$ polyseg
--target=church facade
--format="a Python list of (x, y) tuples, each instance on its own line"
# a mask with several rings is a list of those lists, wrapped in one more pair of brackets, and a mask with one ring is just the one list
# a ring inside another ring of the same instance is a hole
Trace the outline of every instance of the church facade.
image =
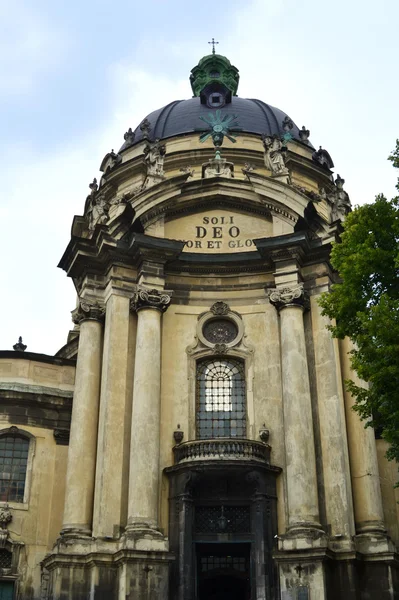
[(359, 420), (343, 381), (357, 378), (350, 365), (350, 342), (332, 339), (317, 300), (337, 280), (329, 261), (332, 242), (338, 240), (351, 203), (327, 150), (312, 146), (306, 126), (299, 129), (287, 114), (263, 102), (238, 97), (239, 72), (226, 57), (213, 53), (203, 58), (191, 72), (192, 99), (172, 103), (148, 115), (135, 130), (129, 128), (119, 151), (106, 154), (100, 166), (102, 178), (91, 183), (82, 216), (74, 216), (70, 241), (58, 266), (73, 280), (78, 298), (67, 343), (54, 357), (28, 352), (22, 341), (0, 355), (0, 598), (24, 600), (306, 600), (385, 600), (398, 598), (397, 547), (399, 542), (397, 466), (385, 460), (386, 444)]

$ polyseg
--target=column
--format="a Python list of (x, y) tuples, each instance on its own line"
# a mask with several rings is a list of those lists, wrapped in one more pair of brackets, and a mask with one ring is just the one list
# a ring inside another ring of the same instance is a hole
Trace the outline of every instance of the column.
[[(354, 399), (346, 389), (344, 394), (349, 450), (355, 518), (356, 533), (385, 533), (381, 493), (378, 468), (377, 455), (373, 428), (365, 428), (365, 423), (352, 408), (354, 404)], [(360, 386), (365, 385), (351, 368), (349, 352), (354, 348), (348, 337), (340, 341), (342, 375), (344, 380), (350, 379)]]
[(73, 317), (74, 322), (80, 324), (80, 331), (72, 414), (67, 470), (65, 504), (62, 534), (74, 536), (91, 536), (93, 511), (93, 503), (96, 457), (102, 349), (102, 324), (104, 313), (104, 309), (97, 305), (81, 300), (78, 308)]
[(118, 538), (121, 530), (123, 518), (123, 488), (126, 475), (123, 470), (125, 446), (125, 438), (127, 395), (127, 373), (130, 302), (129, 292), (123, 290), (111, 289), (106, 305), (106, 313), (102, 369), (96, 474), (93, 525), (93, 535), (97, 537)]
[(127, 533), (151, 532), (156, 535), (160, 535), (158, 530), (159, 466), (160, 402), (161, 380), (161, 320), (162, 314), (170, 304), (170, 296), (162, 292), (140, 288), (136, 294), (132, 304), (133, 309), (137, 311), (137, 335), (133, 395), (132, 425), (131, 432), (129, 493)]
[(321, 529), (319, 521), (316, 469), (312, 411), (303, 319), (306, 298), (301, 284), (269, 291), (270, 302), (279, 310), (280, 319), (283, 407), (286, 462), (288, 517), (288, 532), (294, 533), (304, 528)]
[(318, 409), (325, 495), (326, 518), (332, 538), (336, 535), (341, 544), (351, 544), (351, 537), (354, 533), (354, 523), (347, 436), (341, 372), (339, 357), (338, 342), (332, 336), (328, 328), (331, 320), (321, 314), (322, 310), (318, 303), (318, 296), (312, 296), (311, 301), (311, 312), (314, 346)]

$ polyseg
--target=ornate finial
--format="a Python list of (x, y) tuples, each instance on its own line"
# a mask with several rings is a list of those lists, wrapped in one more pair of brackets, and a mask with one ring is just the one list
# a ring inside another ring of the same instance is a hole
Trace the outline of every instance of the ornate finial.
[(310, 135), (310, 131), (304, 126), (303, 125), (300, 131), (299, 129), (299, 136), (302, 142), (307, 142)]
[(293, 129), (294, 125), (293, 121), (286, 115), (283, 121), (282, 122), (283, 129), (287, 132)]
[(97, 180), (95, 177), (92, 182), (92, 183), (89, 184), (89, 188), (91, 189), (91, 194), (93, 195), (98, 191), (98, 187)]
[(18, 351), (23, 352), (26, 350), (27, 346), (28, 345), (23, 344), (23, 341), (21, 336), (19, 336), (18, 341), (13, 347), (14, 351)]
[(212, 38), (212, 41), (208, 42), (208, 44), (212, 44), (212, 54), (215, 54), (215, 45), (219, 44), (219, 42), (214, 40), (214, 38)]
[(177, 429), (174, 431), (173, 436), (176, 444), (180, 444), (182, 441), (184, 437), (184, 433), (180, 428), (180, 424), (177, 424)]

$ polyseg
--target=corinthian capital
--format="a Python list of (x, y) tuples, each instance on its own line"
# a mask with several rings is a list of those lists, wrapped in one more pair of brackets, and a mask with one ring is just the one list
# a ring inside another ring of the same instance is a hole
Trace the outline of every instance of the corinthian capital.
[(135, 294), (131, 301), (131, 309), (137, 311), (148, 308), (158, 310), (165, 313), (171, 301), (171, 292), (166, 292), (155, 289), (139, 288)]
[(80, 299), (79, 305), (72, 313), (72, 320), (75, 324), (79, 324), (85, 320), (95, 320), (100, 321), (104, 318), (105, 309), (97, 303), (90, 303), (84, 299)]
[(288, 306), (300, 306), (304, 308), (308, 308), (308, 298), (307, 294), (304, 290), (302, 284), (299, 284), (292, 287), (286, 287), (273, 289), (268, 291), (269, 301), (279, 310), (280, 310)]

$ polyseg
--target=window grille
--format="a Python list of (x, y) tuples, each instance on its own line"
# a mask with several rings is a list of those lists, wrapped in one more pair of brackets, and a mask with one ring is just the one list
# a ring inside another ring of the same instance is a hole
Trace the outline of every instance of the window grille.
[(235, 571), (248, 572), (249, 566), (247, 557), (242, 556), (222, 555), (200, 556), (200, 568), (201, 572), (218, 571)]
[(195, 533), (209, 534), (216, 533), (230, 533), (241, 534), (250, 533), (250, 510), (249, 506), (197, 506), (195, 509), (195, 518), (194, 525)]
[(10, 569), (12, 565), (12, 553), (8, 551), (5, 549), (0, 549), (0, 568), (3, 569)]
[(24, 498), (25, 484), (29, 446), (29, 441), (19, 436), (6, 435), (0, 437), (0, 501), (6, 501), (23, 502)]
[(224, 437), (233, 438), (243, 438), (246, 434), (246, 401), (244, 363), (238, 360), (220, 358), (222, 359), (208, 360), (199, 362), (197, 366), (197, 408), (196, 413), (197, 439), (208, 439)]

